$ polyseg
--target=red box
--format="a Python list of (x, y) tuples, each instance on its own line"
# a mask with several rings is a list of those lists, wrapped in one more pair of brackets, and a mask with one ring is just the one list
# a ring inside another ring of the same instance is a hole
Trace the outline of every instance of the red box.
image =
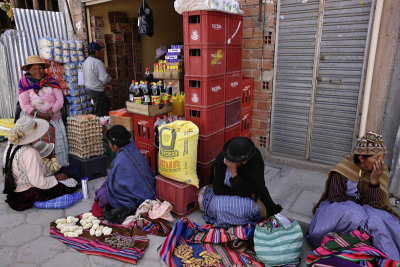
[(184, 45), (195, 44), (226, 44), (226, 19), (227, 15), (225, 13), (212, 11), (194, 11), (190, 12), (184, 12), (183, 18)]
[(241, 87), (242, 81), (241, 72), (234, 72), (236, 73), (231, 73), (226, 75), (225, 97), (225, 101), (230, 101), (241, 97), (241, 91), (242, 85)]
[(220, 104), (222, 105), (217, 105), (209, 107), (201, 107), (197, 106), (185, 105), (185, 119), (191, 121), (196, 124), (199, 128), (199, 135), (210, 135), (216, 132), (220, 131), (225, 128), (225, 104)]
[(158, 118), (162, 118), (162, 116), (157, 116), (151, 117), (138, 114), (133, 114), (133, 123), (134, 129), (135, 141), (143, 143), (154, 146), (154, 124)]
[(243, 16), (239, 15), (235, 15), (229, 14), (227, 16), (227, 35), (226, 39), (227, 41), (227, 45), (238, 45), (242, 46), (243, 26)]
[[(225, 45), (186, 45), (184, 50), (185, 70), (185, 75), (204, 76), (209, 76), (225, 74), (226, 72), (226, 58), (227, 58)], [(240, 58), (235, 60), (241, 62), (241, 55), (240, 53)]]
[(223, 75), (206, 77), (186, 75), (184, 83), (185, 92), (185, 104), (201, 106), (210, 106), (220, 104), (224, 102), (225, 96), (225, 76)]
[(241, 122), (237, 122), (237, 123), (229, 127), (225, 128), (224, 133), (224, 143), (225, 143), (229, 140), (235, 137), (237, 137), (241, 136)]
[(199, 184), (200, 188), (206, 185), (210, 184), (212, 175), (212, 169), (214, 160), (210, 162), (205, 164), (201, 163), (198, 163), (197, 166), (197, 175), (199, 179)]
[(241, 95), (242, 101), (242, 109), (245, 108), (251, 108), (252, 106), (253, 98), (254, 80), (251, 78), (242, 78), (242, 97)]
[(203, 135), (199, 135), (199, 140), (198, 153), (197, 162), (205, 164), (211, 162), (209, 161), (213, 161), (222, 150), (224, 143), (224, 130), (220, 131), (210, 135), (205, 136)]
[(241, 109), (241, 100), (240, 98), (225, 103), (225, 127), (228, 127), (233, 125), (239, 122), (240, 121)]
[(197, 198), (198, 200), (198, 190), (195, 186), (175, 181), (164, 177), (159, 174), (156, 178), (156, 194), (157, 198), (161, 200), (170, 202), (173, 206), (173, 212), (179, 216), (183, 216), (188, 214), (192, 212), (197, 209), (198, 205)]
[(145, 143), (139, 142), (134, 143), (140, 152), (145, 158), (151, 168), (156, 175), (158, 172), (157, 158), (158, 156), (158, 149), (155, 148), (153, 144), (150, 145)]
[(226, 49), (226, 72), (228, 73), (241, 71), (242, 65), (242, 47), (241, 45), (239, 46), (227, 46)]
[(251, 107), (244, 110), (242, 108), (241, 115), (241, 136), (244, 136), (249, 137), (250, 135), (251, 126), (252, 120), (252, 111)]

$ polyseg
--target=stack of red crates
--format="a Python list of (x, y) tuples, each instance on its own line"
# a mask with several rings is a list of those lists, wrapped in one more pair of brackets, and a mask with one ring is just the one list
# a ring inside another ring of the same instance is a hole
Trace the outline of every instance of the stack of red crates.
[(208, 184), (213, 160), (221, 152), (225, 139), (240, 135), (241, 79), (241, 62), (242, 46), (243, 16), (211, 11), (193, 11), (183, 13), (185, 76), (185, 119), (194, 122), (199, 128), (198, 167), (198, 174), (200, 181), (200, 186)]
[(250, 133), (252, 117), (252, 105), (253, 99), (254, 81), (252, 78), (248, 78), (244, 77), (242, 78), (241, 103), (241, 109), (240, 136), (242, 136), (250, 138)]

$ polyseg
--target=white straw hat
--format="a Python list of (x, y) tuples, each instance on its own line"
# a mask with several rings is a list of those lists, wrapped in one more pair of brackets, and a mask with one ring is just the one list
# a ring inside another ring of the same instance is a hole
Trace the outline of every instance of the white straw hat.
[(19, 119), (18, 119), (14, 126), (10, 131), (7, 136), (10, 143), (17, 145), (24, 145), (29, 144), (37, 140), (41, 137), (47, 132), (49, 128), (49, 124), (46, 120), (40, 119), (35, 119), (25, 116)]
[(29, 66), (37, 64), (42, 65), (44, 66), (44, 70), (45, 69), (50, 67), (50, 63), (46, 62), (38, 55), (31, 55), (33, 56), (28, 56), (26, 63), (26, 64), (21, 67), (21, 70), (26, 71), (28, 71), (29, 67)]
[(39, 152), (41, 157), (44, 158), (50, 155), (52, 152), (54, 148), (54, 143), (47, 143), (43, 141), (38, 141), (33, 145), (33, 149), (34, 147)]

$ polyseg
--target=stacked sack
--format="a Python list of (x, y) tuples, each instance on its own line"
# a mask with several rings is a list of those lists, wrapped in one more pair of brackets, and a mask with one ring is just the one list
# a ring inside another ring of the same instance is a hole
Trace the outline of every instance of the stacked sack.
[(50, 61), (54, 61), (58, 63), (83, 62), (85, 59), (83, 51), (83, 41), (65, 40), (61, 40), (56, 38), (48, 37), (43, 37), (39, 39), (39, 53), (41, 57), (45, 59)]
[(78, 70), (81, 69), (81, 63), (77, 62), (78, 63), (71, 62), (69, 63), (65, 63), (63, 67), (64, 80), (66, 81), (67, 87), (67, 92), (68, 112), (69, 116), (75, 116), (80, 115), (89, 114), (93, 112), (93, 107), (91, 106), (91, 102), (89, 97), (84, 86), (80, 86), (78, 83)]
[(103, 155), (102, 128), (99, 118), (94, 115), (80, 115), (73, 117), (67, 117), (67, 129), (69, 146), (70, 150), (70, 154), (74, 155), (80, 158), (85, 159), (95, 156)]

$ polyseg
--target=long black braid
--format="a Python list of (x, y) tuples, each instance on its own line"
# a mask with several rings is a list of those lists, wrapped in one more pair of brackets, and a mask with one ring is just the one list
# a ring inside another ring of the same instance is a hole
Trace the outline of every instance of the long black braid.
[(16, 153), (22, 146), (17, 146), (12, 152), (13, 144), (10, 144), (6, 154), (6, 160), (5, 165), (3, 169), (3, 173), (5, 178), (5, 182), (4, 187), (3, 194), (8, 194), (13, 192), (16, 188), (15, 180), (12, 171), (12, 163)]

